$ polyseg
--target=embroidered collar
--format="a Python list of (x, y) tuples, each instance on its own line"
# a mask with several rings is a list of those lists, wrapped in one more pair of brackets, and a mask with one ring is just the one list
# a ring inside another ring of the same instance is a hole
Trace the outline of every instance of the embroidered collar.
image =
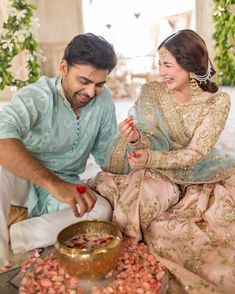
[(70, 105), (70, 104), (66, 97), (65, 96), (62, 86), (62, 77), (60, 76), (59, 75), (56, 81), (56, 85), (57, 91), (60, 97), (64, 102), (65, 103), (68, 105)]

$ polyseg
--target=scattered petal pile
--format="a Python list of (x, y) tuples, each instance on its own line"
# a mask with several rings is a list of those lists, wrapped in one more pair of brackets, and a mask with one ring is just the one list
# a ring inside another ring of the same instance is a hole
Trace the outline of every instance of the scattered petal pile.
[[(93, 286), (91, 290), (91, 294), (127, 294), (131, 293), (142, 294), (154, 294), (159, 293), (163, 279), (165, 275), (165, 268), (157, 260), (155, 256), (150, 253), (147, 247), (144, 243), (134, 243), (129, 240), (123, 240), (122, 248), (118, 263), (116, 268), (107, 274), (106, 279), (113, 278), (113, 281), (107, 286)], [(60, 265), (58, 260), (54, 254), (50, 254), (47, 258), (42, 258), (35, 256), (30, 257), (22, 267), (20, 271), (24, 273), (24, 276), (21, 282), (20, 294), (32, 294), (37, 293), (58, 294), (56, 293), (77, 294), (84, 293), (84, 291), (79, 285), (79, 281), (78, 279), (67, 274)]]
[(58, 259), (56, 259), (54, 254), (51, 254), (47, 257), (42, 259), (42, 258), (35, 256), (30, 257), (26, 262), (21, 268), (21, 272), (25, 273), (25, 274), (21, 282), (21, 285), (19, 293), (22, 294), (33, 294), (38, 293), (57, 294), (82, 294), (83, 290), (79, 286), (79, 282), (77, 278), (73, 277), (66, 273), (59, 263)]
[[(111, 284), (106, 287), (96, 286), (92, 288), (92, 294), (127, 294), (131, 293), (140, 294), (154, 294), (159, 293), (161, 286), (161, 282), (166, 273), (164, 266), (160, 264), (155, 256), (151, 254), (147, 247), (144, 243), (140, 243), (136, 244), (126, 239), (123, 243), (123, 248), (118, 262), (117, 269), (117, 275), (115, 275), (115, 280)], [(112, 272), (108, 273), (107, 277), (110, 277), (115, 271), (114, 269)]]

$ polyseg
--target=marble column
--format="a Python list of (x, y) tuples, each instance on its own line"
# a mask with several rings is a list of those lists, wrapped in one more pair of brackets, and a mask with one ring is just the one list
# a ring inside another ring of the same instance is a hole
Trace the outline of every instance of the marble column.
[(63, 55), (63, 51), (68, 43), (74, 36), (83, 32), (82, 7), (81, 0), (68, 0), (64, 1), (52, 0), (38, 0), (34, 2), (37, 6), (37, 14), (40, 20), (40, 27), (38, 36), (40, 47), (44, 52), (45, 57), (48, 58), (46, 62), (42, 64), (42, 74), (49, 76), (53, 76), (59, 74), (59, 63)]
[(205, 41), (208, 49), (209, 55), (213, 63), (214, 55), (213, 42), (212, 35), (214, 31), (214, 27), (212, 19), (213, 11), (213, 0), (195, 0), (195, 17), (196, 29), (197, 33), (199, 33)]

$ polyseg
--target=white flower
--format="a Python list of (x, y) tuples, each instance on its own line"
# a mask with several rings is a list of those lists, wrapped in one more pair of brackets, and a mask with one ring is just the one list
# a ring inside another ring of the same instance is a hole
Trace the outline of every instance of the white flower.
[(218, 5), (218, 10), (222, 12), (226, 10), (222, 7), (220, 6), (219, 6)]
[(16, 38), (19, 43), (23, 43), (28, 36), (29, 36), (30, 32), (28, 31), (24, 28), (22, 30), (18, 31), (15, 32), (13, 37), (14, 37), (15, 40)]
[(27, 10), (23, 9), (24, 10), (18, 10), (14, 7), (11, 7), (9, 10), (9, 16), (14, 17), (15, 15), (18, 22), (21, 18), (25, 18), (26, 14), (27, 14)]
[(14, 33), (14, 38), (17, 39), (18, 42), (20, 43), (24, 42), (25, 38), (25, 36), (23, 32), (22, 31), (18, 31)]
[(25, 35), (23, 34), (19, 34), (18, 37), (18, 41), (19, 43), (23, 43), (25, 39)]
[(11, 52), (12, 51), (14, 46), (13, 45), (10, 40), (3, 40), (2, 43), (2, 49), (7, 49), (7, 47), (10, 51)]
[(13, 46), (14, 48), (13, 44), (10, 44), (9, 47), (9, 51), (12, 52), (13, 50)]
[(219, 16), (219, 18), (222, 14), (223, 11), (224, 13), (225, 9), (223, 7), (219, 6), (218, 7), (216, 11), (215, 11), (213, 15), (215, 16)]
[(26, 18), (25, 17), (27, 13), (27, 10), (20, 10), (22, 11), (17, 11), (16, 17), (18, 21), (19, 20), (22, 18)]
[(35, 57), (31, 54), (29, 54), (26, 59), (28, 60), (26, 61), (34, 61), (35, 59)]

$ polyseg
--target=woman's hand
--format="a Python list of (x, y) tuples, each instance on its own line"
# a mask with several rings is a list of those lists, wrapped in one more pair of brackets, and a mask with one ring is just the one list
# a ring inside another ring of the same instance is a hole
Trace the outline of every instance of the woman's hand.
[(130, 165), (132, 169), (140, 169), (145, 167), (145, 166), (148, 161), (149, 154), (148, 153), (146, 150), (136, 150), (128, 155), (128, 159), (129, 165)]
[(129, 116), (129, 117), (119, 124), (119, 132), (121, 137), (125, 140), (130, 143), (136, 143), (140, 138), (140, 134), (138, 130), (135, 126), (133, 120), (133, 116)]

